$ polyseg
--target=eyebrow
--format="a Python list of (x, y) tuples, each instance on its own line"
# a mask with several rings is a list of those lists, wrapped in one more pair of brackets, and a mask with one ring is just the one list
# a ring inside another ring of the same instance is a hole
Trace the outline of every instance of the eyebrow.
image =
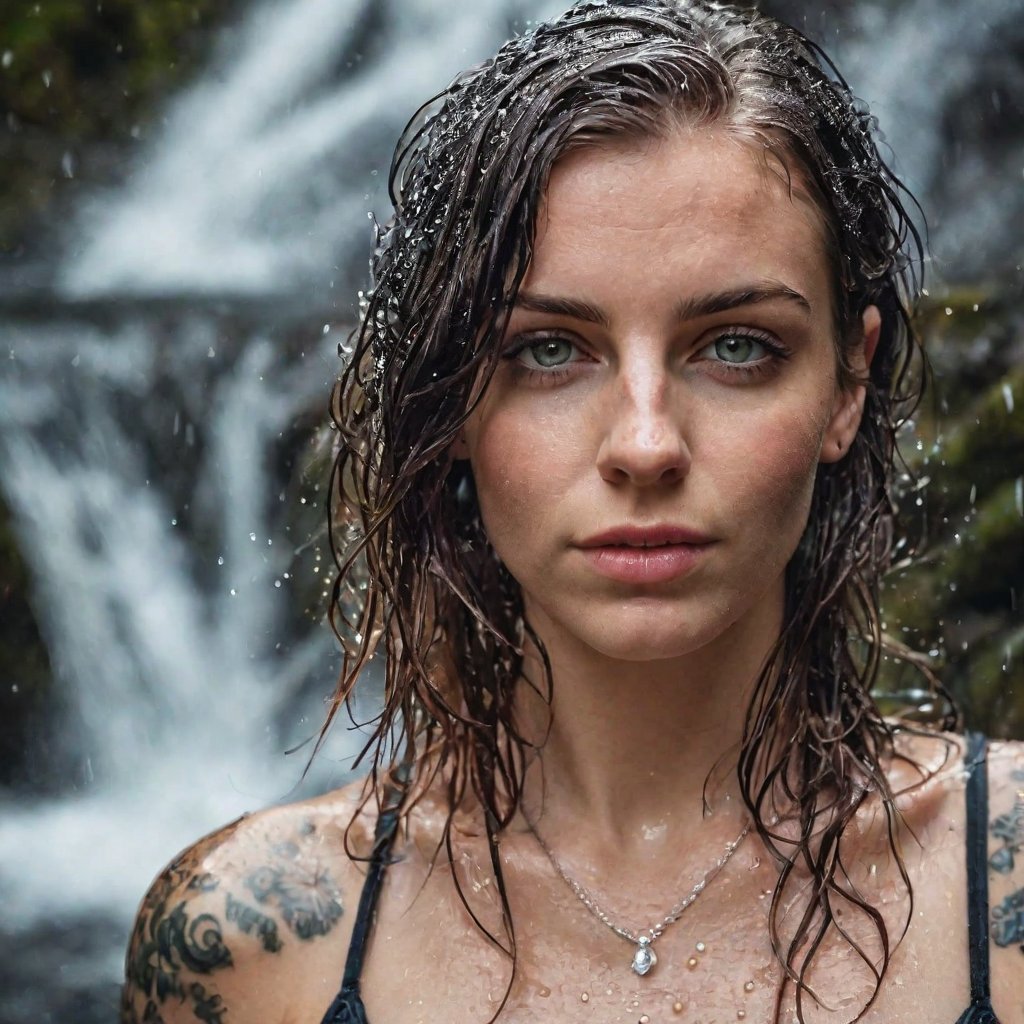
[[(696, 296), (682, 300), (676, 305), (674, 313), (677, 320), (684, 321), (711, 315), (739, 307), (781, 300), (797, 304), (807, 313), (811, 312), (810, 302), (802, 294), (787, 286), (774, 282), (758, 282), (723, 291)], [(610, 327), (610, 319), (604, 311), (593, 304), (578, 300), (532, 293), (519, 292), (515, 308), (566, 317)]]

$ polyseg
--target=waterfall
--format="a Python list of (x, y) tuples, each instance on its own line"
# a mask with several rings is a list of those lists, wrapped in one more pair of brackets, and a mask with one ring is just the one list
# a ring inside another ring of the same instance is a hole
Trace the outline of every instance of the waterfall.
[[(305, 754), (282, 753), (315, 731), (337, 670), (333, 641), (316, 615), (327, 565), (316, 536), (323, 509), (323, 479), (297, 476), (295, 439), (316, 433), (337, 368), (337, 341), (351, 324), (371, 238), (368, 215), (387, 218), (386, 176), (391, 147), (406, 119), (461, 68), (488, 55), (510, 32), (563, 7), (548, 0), (283, 0), (256, 5), (219, 41), (207, 72), (166, 106), (164, 122), (120, 186), (92, 192), (69, 220), (47, 294), (0, 298), (4, 330), (0, 387), (0, 482), (32, 574), (36, 604), (61, 693), (54, 736), (68, 770), (62, 794), (41, 801), (8, 794), (0, 811), (0, 898), (4, 907), (3, 933), (51, 964), (70, 964), (70, 984), (98, 987), (96, 1021), (109, 1019), (128, 923), (147, 882), (179, 847), (237, 814), (344, 780), (358, 739), (341, 726), (300, 790)], [(1007, 130), (989, 168), (985, 147), (951, 157), (943, 138), (963, 96), (981, 90), (1020, 32), (1015, 0), (861, 3), (823, 43), (880, 118), (907, 179), (935, 201), (933, 245), (946, 273), (992, 269), (1020, 253), (1022, 129)], [(46, 928), (107, 920), (108, 941), (74, 953)], [(3, 1010), (12, 1022), (54, 1020), (46, 993), (23, 991)], [(1022, 95), (1022, 70), (1006, 56), (1003, 81)], [(771, 7), (800, 22), (796, 3)], [(988, 171), (996, 188), (983, 191), (978, 178)], [(77, 1002), (77, 1024), (93, 1020)]]

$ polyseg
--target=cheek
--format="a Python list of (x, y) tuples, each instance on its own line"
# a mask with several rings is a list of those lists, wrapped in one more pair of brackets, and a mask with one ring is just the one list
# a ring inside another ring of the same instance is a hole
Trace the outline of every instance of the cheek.
[(535, 537), (568, 491), (580, 450), (578, 433), (565, 430), (557, 415), (520, 416), (511, 408), (489, 410), (485, 407), (468, 433), (469, 452), (481, 515), (490, 541), (506, 564), (517, 561), (516, 554), (521, 557), (524, 537)]
[(794, 546), (805, 526), (820, 456), (824, 414), (818, 415), (805, 409), (784, 412), (778, 410), (757, 420), (745, 434), (747, 444), (729, 460), (729, 473), (723, 480), (719, 500), (746, 514), (755, 531), (787, 542), (782, 547)]

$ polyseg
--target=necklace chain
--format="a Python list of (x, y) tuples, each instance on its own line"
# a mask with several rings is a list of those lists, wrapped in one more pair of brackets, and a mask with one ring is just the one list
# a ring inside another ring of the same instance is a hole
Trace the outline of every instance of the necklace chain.
[(732, 857), (750, 830), (751, 824), (747, 822), (738, 836), (726, 845), (724, 853), (705, 873), (688, 894), (675, 904), (663, 918), (652, 926), (641, 931), (633, 931), (614, 922), (596, 901), (590, 892), (568, 874), (532, 822), (527, 818), (527, 825), (557, 873), (590, 912), (617, 935), (637, 945), (640, 960), (648, 965), (641, 970), (635, 958), (633, 968), (639, 974), (647, 973), (656, 961), (649, 947), (670, 925), (676, 922)]

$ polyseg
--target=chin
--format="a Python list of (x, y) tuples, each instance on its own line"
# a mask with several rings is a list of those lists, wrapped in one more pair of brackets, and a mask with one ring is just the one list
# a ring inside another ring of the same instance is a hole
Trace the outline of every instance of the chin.
[(658, 621), (658, 617), (650, 615), (624, 615), (620, 612), (606, 629), (600, 629), (601, 621), (597, 618), (574, 630), (578, 640), (605, 657), (630, 662), (658, 662), (687, 656), (712, 644), (726, 632), (733, 623), (713, 622), (697, 622), (690, 618), (682, 621), (676, 616)]

